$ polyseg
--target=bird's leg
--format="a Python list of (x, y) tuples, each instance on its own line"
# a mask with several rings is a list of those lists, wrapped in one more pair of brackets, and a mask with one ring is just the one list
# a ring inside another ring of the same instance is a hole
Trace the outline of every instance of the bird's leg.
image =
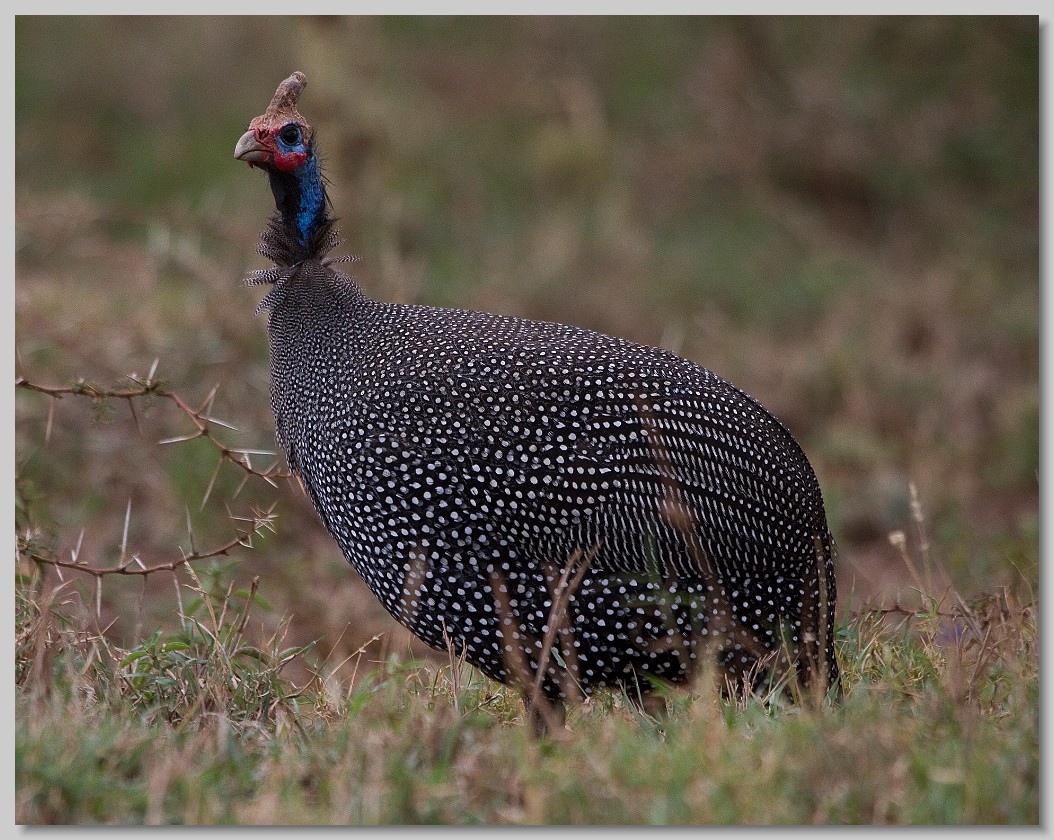
[(532, 692), (524, 692), (523, 699), (526, 715), (534, 735), (539, 738), (553, 735), (563, 729), (566, 719), (566, 711), (565, 704), (559, 700), (551, 700), (543, 695), (531, 696)]
[(666, 697), (655, 691), (649, 691), (641, 692), (631, 691), (626, 693), (632, 703), (641, 714), (661, 721), (668, 714), (669, 706)]

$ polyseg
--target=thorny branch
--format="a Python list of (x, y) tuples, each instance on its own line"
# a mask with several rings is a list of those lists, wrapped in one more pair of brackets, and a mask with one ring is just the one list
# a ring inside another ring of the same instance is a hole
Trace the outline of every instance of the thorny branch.
[[(157, 364), (155, 360), (146, 379), (129, 376), (131, 384), (125, 387), (103, 388), (82, 379), (70, 386), (47, 386), (32, 382), (22, 376), (16, 377), (15, 387), (44, 394), (52, 400), (46, 437), (50, 436), (55, 401), (68, 396), (88, 398), (95, 402), (116, 399), (126, 401), (137, 428), (142, 433), (136, 403), (149, 397), (169, 400), (192, 421), (194, 431), (186, 435), (158, 441), (162, 445), (205, 438), (219, 454), (218, 462), (202, 501), (203, 508), (209, 497), (223, 462), (233, 463), (245, 474), (234, 495), (238, 494), (252, 475), (277, 488), (276, 479), (291, 476), (289, 472), (280, 468), (278, 459), (273, 452), (228, 447), (214, 435), (212, 428), (216, 426), (234, 429), (232, 425), (209, 415), (218, 388), (213, 388), (201, 405), (194, 409), (180, 396), (155, 379)], [(254, 509), (249, 517), (229, 516), (246, 524), (235, 527), (235, 535), (224, 544), (207, 549), (198, 549), (190, 532), (191, 548), (189, 552), (182, 550), (179, 559), (146, 565), (137, 554), (127, 555), (127, 538), (131, 504), (129, 501), (119, 561), (116, 565), (104, 568), (90, 566), (80, 556), (81, 540), (71, 552), (69, 560), (60, 558), (51, 550), (43, 546), (29, 534), (18, 536), (17, 547), (19, 556), (36, 563), (55, 567), (61, 579), (63, 568), (94, 576), (97, 586), (104, 577), (111, 575), (145, 576), (164, 571), (170, 572), (199, 560), (229, 555), (237, 547), (252, 548), (252, 538), (264, 530), (274, 530), (274, 504), (266, 511)], [(265, 470), (253, 466), (251, 455), (269, 455), (276, 458)]]
[(264, 530), (273, 530), (273, 507), (266, 512), (254, 511), (252, 517), (245, 519), (249, 524), (248, 528), (235, 530), (235, 536), (224, 544), (207, 550), (194, 549), (189, 552), (181, 552), (181, 557), (172, 561), (146, 566), (137, 554), (122, 560), (118, 565), (107, 568), (91, 567), (79, 559), (79, 546), (71, 552), (71, 560), (64, 560), (29, 540), (19, 539), (18, 548), (19, 554), (29, 560), (63, 569), (71, 569), (100, 578), (111, 575), (145, 576), (162, 571), (173, 571), (186, 564), (214, 557), (227, 556), (238, 546), (252, 549), (252, 538)]
[(119, 399), (127, 401), (137, 428), (141, 428), (135, 406), (136, 401), (150, 397), (166, 399), (174, 403), (194, 424), (196, 431), (188, 435), (158, 441), (162, 445), (204, 438), (215, 448), (223, 460), (236, 465), (248, 476), (257, 476), (277, 488), (276, 478), (288, 477), (290, 472), (280, 469), (278, 457), (266, 470), (260, 470), (252, 466), (251, 455), (275, 455), (270, 451), (231, 448), (222, 443), (212, 432), (211, 425), (234, 429), (232, 425), (209, 415), (218, 387), (214, 387), (198, 408), (192, 408), (176, 393), (164, 387), (162, 383), (154, 378), (157, 365), (156, 359), (146, 380), (129, 375), (132, 386), (123, 388), (102, 388), (83, 379), (70, 386), (45, 386), (34, 383), (21, 376), (16, 377), (15, 387), (42, 393), (55, 400), (68, 396), (87, 397), (95, 401)]

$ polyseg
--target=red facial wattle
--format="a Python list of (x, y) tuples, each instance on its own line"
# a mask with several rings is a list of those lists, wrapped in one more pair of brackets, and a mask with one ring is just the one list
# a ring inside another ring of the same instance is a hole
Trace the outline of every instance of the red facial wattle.
[(292, 172), (301, 166), (307, 158), (307, 153), (304, 151), (293, 151), (287, 152), (273, 151), (272, 161), (275, 168), (285, 172)]

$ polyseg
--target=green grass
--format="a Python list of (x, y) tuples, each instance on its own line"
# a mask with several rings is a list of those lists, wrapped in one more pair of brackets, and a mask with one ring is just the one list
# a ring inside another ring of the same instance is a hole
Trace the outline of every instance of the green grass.
[[(517, 695), (462, 665), (390, 660), (344, 684), (331, 679), (330, 664), (314, 661), (312, 649), (287, 648), (279, 635), (260, 647), (245, 642), (252, 593), (227, 591), (220, 575), (209, 584), (194, 576), (180, 578), (187, 591), (181, 631), (151, 634), (128, 651), (110, 644), (60, 596), (43, 599), (30, 576), (20, 586), (16, 630), (16, 734), (17, 820), (24, 823), (553, 824), (1038, 823), (1039, 771), (1037, 633), (1034, 611), (1005, 593), (957, 611), (931, 601), (930, 610), (890, 621), (873, 612), (849, 618), (840, 633), (839, 652), (847, 691), (841, 703), (815, 708), (753, 698), (732, 704), (701, 682), (693, 690), (673, 692), (667, 717), (643, 717), (618, 695), (602, 693), (571, 713), (567, 726), (542, 742), (530, 736)], [(281, 675), (285, 665), (298, 658), (312, 661), (313, 679), (298, 687)]]
[[(151, 369), (194, 408), (209, 399), (215, 440), (239, 449), (274, 450), (265, 323), (253, 315), (261, 290), (242, 287), (270, 201), (265, 178), (232, 161), (235, 140), (293, 68), (309, 75), (301, 110), (316, 127), (354, 276), (377, 299), (461, 306), (566, 322), (673, 349), (735, 382), (777, 414), (800, 440), (819, 476), (836, 542), (846, 702), (827, 710), (727, 706), (701, 690), (678, 697), (661, 727), (606, 697), (573, 714), (567, 738), (546, 746), (528, 739), (515, 695), (465, 674), (456, 688), (446, 662), (397, 627), (341, 557), (296, 483), (268, 484), (224, 462), (208, 440), (158, 446), (195, 430), (186, 415), (164, 400), (55, 399), (16, 389), (17, 812), (21, 821), (431, 821), (1036, 822), (1038, 701), (1034, 636), (1039, 560), (1039, 30), (1035, 18), (43, 18), (15, 21), (16, 373), (36, 384), (122, 386)], [(272, 511), (271, 526), (230, 557), (195, 562), (201, 582), (165, 573), (95, 578), (30, 560), (73, 556), (99, 568), (138, 558), (150, 567), (220, 546), (261, 511)], [(983, 644), (958, 654), (945, 643), (948, 623), (920, 593), (960, 592), (969, 604), (1019, 603)], [(925, 614), (902, 631), (872, 625), (868, 608), (900, 604)], [(888, 535), (900, 531), (925, 583), (920, 587)], [(249, 620), (239, 634), (235, 619), (258, 578)], [(196, 587), (219, 609), (216, 628)]]

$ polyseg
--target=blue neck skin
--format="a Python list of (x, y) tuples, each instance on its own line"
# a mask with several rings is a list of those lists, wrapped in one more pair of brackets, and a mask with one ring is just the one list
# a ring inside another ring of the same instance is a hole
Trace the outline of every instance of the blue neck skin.
[(296, 245), (297, 263), (313, 256), (311, 243), (313, 235), (327, 220), (327, 198), (317, 158), (312, 153), (302, 166), (292, 172), (269, 171), (270, 182), (275, 201), (286, 228)]

